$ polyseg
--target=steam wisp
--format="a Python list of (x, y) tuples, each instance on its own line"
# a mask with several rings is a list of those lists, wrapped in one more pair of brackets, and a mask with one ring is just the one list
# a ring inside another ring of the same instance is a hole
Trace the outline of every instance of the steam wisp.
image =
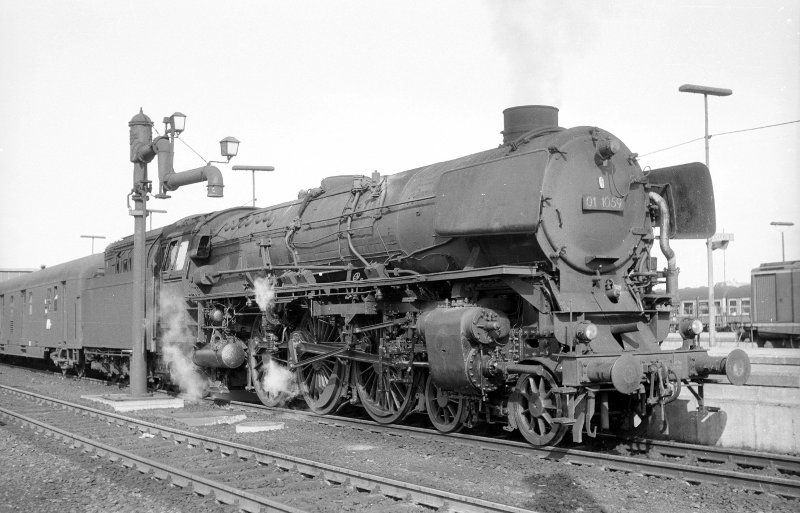
[[(261, 370), (262, 374), (261, 383), (262, 387), (267, 393), (276, 397), (281, 397), (284, 403), (288, 402), (298, 395), (299, 391), (296, 379), (294, 373), (271, 358), (267, 357), (268, 358)], [(254, 286), (256, 298), (256, 302), (262, 312), (271, 312), (273, 305), (275, 296), (274, 285), (271, 278), (257, 278), (254, 282)]]
[(160, 296), (160, 316), (162, 353), (164, 360), (168, 367), (171, 379), (190, 400), (199, 400), (204, 396), (210, 385), (210, 379), (191, 361), (191, 355), (194, 345), (192, 333), (187, 329), (187, 321), (183, 298), (175, 294), (162, 292)]

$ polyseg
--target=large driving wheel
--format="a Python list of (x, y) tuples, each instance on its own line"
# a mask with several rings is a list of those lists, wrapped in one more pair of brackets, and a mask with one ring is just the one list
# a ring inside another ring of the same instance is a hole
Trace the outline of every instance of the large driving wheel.
[(274, 348), (270, 347), (263, 331), (261, 319), (257, 318), (254, 324), (248, 344), (248, 370), (250, 374), (253, 386), (261, 402), (267, 406), (273, 407), (285, 404), (293, 398), (295, 394), (292, 389), (296, 389), (296, 385), (289, 370), (278, 362), (273, 356)]
[(414, 405), (416, 396), (417, 385), (413, 370), (374, 363), (356, 362), (355, 367), (355, 376), (357, 393), (362, 404), (370, 417), (377, 422), (384, 424), (393, 423), (403, 419)]
[(567, 430), (566, 426), (553, 420), (559, 417), (565, 417), (567, 414), (565, 401), (554, 390), (558, 385), (552, 374), (546, 369), (542, 368), (541, 375), (533, 374), (523, 374), (519, 377), (509, 404), (510, 415), (514, 416), (517, 427), (526, 440), (533, 445), (537, 446), (554, 445), (561, 441)]
[(467, 401), (462, 395), (449, 392), (441, 389), (433, 383), (433, 379), (429, 376), (426, 382), (425, 391), (425, 399), (427, 412), (430, 420), (436, 429), (445, 433), (452, 433), (459, 432), (463, 427), (468, 414)]
[[(313, 412), (324, 415), (333, 412), (340, 404), (343, 398), (343, 389), (346, 385), (346, 380), (348, 367), (347, 362), (334, 356), (329, 358), (319, 359), (319, 354), (304, 352), (297, 348), (297, 344), (304, 343), (324, 343), (328, 344), (340, 342), (340, 335), (338, 325), (307, 315), (297, 330), (290, 336), (289, 345), (293, 362), (297, 367), (295, 371), (299, 387), (306, 403)], [(307, 360), (315, 360), (311, 363), (303, 364)]]

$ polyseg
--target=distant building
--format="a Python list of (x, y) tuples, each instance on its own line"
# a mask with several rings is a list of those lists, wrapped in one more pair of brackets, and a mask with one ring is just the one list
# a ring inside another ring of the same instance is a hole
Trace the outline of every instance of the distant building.
[(10, 268), (0, 268), (0, 282), (8, 280), (24, 274), (27, 274), (38, 270), (40, 269)]

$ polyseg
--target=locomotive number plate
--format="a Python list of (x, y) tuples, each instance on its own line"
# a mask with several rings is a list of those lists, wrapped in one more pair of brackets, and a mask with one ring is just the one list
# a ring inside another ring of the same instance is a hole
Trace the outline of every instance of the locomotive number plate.
[(622, 212), (623, 210), (624, 203), (623, 199), (610, 195), (583, 195), (582, 200), (582, 207), (583, 211), (607, 211)]

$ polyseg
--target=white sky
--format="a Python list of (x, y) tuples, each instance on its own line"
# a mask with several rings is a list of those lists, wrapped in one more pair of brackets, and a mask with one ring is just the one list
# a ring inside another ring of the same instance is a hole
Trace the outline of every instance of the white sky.
[[(703, 136), (703, 96), (677, 92), (682, 83), (732, 88), (732, 97), (710, 99), (711, 134), (800, 119), (800, 3), (795, 0), (729, 0), (524, 2), (520, 1), (223, 1), (0, 1), (0, 268), (51, 265), (89, 254), (92, 243), (80, 234), (106, 235), (95, 250), (134, 231), (124, 200), (132, 185), (127, 123), (141, 108), (157, 123), (176, 110), (188, 115), (184, 140), (207, 159), (219, 158), (219, 140), (231, 134), (243, 142), (233, 164), (275, 165), (276, 172), (256, 175), (258, 206), (295, 199), (298, 190), (316, 187), (325, 175), (379, 172), (387, 174), (492, 148), (500, 144), (503, 108), (526, 104), (550, 104), (560, 108), (560, 126), (594, 125), (609, 130), (641, 155)], [(800, 259), (800, 123), (711, 138), (711, 168), (715, 186), (718, 227), (736, 236), (725, 255), (726, 279), (748, 282), (750, 269), (765, 261), (780, 260), (780, 234), (769, 221), (791, 221), (797, 225), (785, 232), (787, 259)], [(225, 198), (209, 199), (202, 184), (181, 187), (170, 200), (152, 200), (147, 206), (168, 211), (155, 217), (157, 227), (191, 214), (247, 204), (251, 197), (251, 175), (219, 164), (225, 176)], [(707, 279), (704, 241), (676, 241), (681, 286), (704, 285)], [(704, 160), (703, 140), (641, 158), (640, 162), (653, 168)], [(176, 172), (204, 165), (189, 147), (176, 145)], [(723, 254), (715, 252), (716, 281), (722, 281)]]

